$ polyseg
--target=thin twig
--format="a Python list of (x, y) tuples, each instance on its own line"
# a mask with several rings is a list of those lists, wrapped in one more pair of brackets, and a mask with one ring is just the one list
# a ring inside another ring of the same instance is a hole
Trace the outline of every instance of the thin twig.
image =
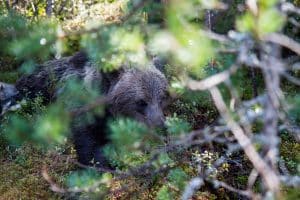
[(289, 81), (296, 85), (300, 86), (300, 79), (297, 78), (287, 73), (284, 73), (282, 74), (283, 76), (284, 77)]
[(281, 9), (284, 13), (285, 12), (294, 13), (300, 15), (300, 9), (296, 7), (296, 6), (289, 2), (284, 2), (283, 4), (282, 2)]
[(255, 194), (250, 190), (240, 190), (233, 187), (224, 182), (216, 180), (213, 181), (213, 182), (216, 186), (225, 188), (226, 189), (230, 191), (234, 192), (243, 196), (245, 196), (252, 199), (261, 199), (260, 195), (256, 194)]
[(107, 97), (105, 97), (101, 96), (91, 103), (79, 108), (73, 110), (69, 113), (71, 117), (74, 117), (85, 113), (94, 109), (99, 106), (103, 105), (108, 102), (106, 101), (108, 100)]
[(257, 152), (250, 139), (245, 135), (243, 130), (242, 129), (233, 119), (229, 113), (229, 112), (221, 94), (219, 90), (219, 89), (215, 88), (209, 89), (215, 104), (224, 120), (226, 121), (227, 125), (231, 128), (232, 132), (239, 143), (243, 148), (245, 153), (248, 157), (252, 163), (253, 165), (261, 175), (266, 184), (267, 187), (272, 191), (276, 193), (279, 191), (279, 184), (280, 184), (279, 180), (277, 176), (274, 172), (266, 163), (260, 156)]
[(263, 39), (266, 41), (281, 45), (282, 46), (287, 48), (293, 51), (299, 55), (300, 55), (300, 44), (291, 38), (282, 34), (277, 33), (273, 33), (264, 37)]
[(226, 36), (219, 34), (216, 33), (211, 31), (212, 30), (201, 30), (201, 33), (205, 36), (213, 40), (215, 40), (222, 43), (226, 43), (230, 41)]
[(229, 69), (212, 76), (200, 81), (193, 80), (191, 79), (187, 81), (186, 86), (192, 90), (207, 90), (217, 85), (222, 83), (228, 79), (230, 78), (231, 74), (235, 73), (238, 68), (238, 66), (236, 65), (234, 65), (229, 68)]

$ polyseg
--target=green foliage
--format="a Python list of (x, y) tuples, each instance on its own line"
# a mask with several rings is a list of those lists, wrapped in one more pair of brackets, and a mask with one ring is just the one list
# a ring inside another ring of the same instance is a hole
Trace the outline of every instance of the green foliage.
[[(41, 171), (42, 167), (47, 166), (49, 175), (54, 178), (57, 183), (60, 184), (64, 183), (66, 173), (74, 169), (74, 165), (69, 162), (67, 162), (63, 159), (57, 159), (57, 154), (53, 152), (52, 154), (46, 152), (42, 149), (36, 147), (31, 144), (24, 143), (21, 148), (6, 148), (5, 150), (0, 148), (0, 159), (3, 161), (0, 166), (0, 187), (1, 199), (50, 199), (55, 200), (62, 199), (62, 195), (55, 193), (49, 189), (49, 185), (41, 175)], [(69, 146), (64, 145), (63, 147), (66, 152), (70, 155), (68, 150)], [(1, 155), (3, 151), (4, 155)]]
[(292, 106), (291, 107), (289, 111), (289, 115), (292, 121), (297, 122), (295, 123), (299, 123), (300, 121), (300, 95), (296, 95), (294, 96), (289, 98), (289, 100)]
[(159, 155), (159, 156), (156, 162), (155, 164), (154, 162), (154, 166), (156, 166), (158, 168), (162, 166), (174, 166), (175, 164), (175, 162), (171, 159), (167, 153), (162, 153), (160, 154)]
[[(62, 84), (55, 87), (59, 88), (63, 88), (62, 89), (58, 91), (58, 101), (57, 105), (61, 104), (62, 106), (68, 110), (75, 109), (79, 107), (90, 103), (95, 101), (100, 95), (98, 82), (94, 82), (88, 83), (83, 84), (83, 81), (76, 78), (71, 77), (65, 82), (59, 84)], [(102, 106), (100, 106), (95, 109), (93, 113), (97, 114), (95, 113), (101, 114), (102, 112)]]
[(169, 190), (167, 186), (163, 186), (158, 192), (157, 195), (156, 200), (171, 200), (173, 199), (173, 195), (172, 194)]
[[(130, 66), (145, 66), (154, 54), (164, 55), (169, 64), (166, 68), (166, 75), (170, 80), (170, 93), (177, 95), (178, 99), (170, 106), (165, 130), (161, 131), (173, 139), (194, 129), (201, 128), (215, 121), (218, 115), (208, 92), (198, 92), (187, 90), (185, 83), (187, 76), (198, 80), (203, 79), (228, 69), (236, 60), (235, 56), (219, 53), (218, 50), (226, 50), (227, 46), (222, 46), (208, 38), (199, 22), (204, 22), (206, 11), (220, 5), (217, 1), (206, 1), (202, 0), (184, 1), (174, 0), (164, 4), (148, 1), (143, 9), (138, 10), (133, 16), (124, 23), (111, 23), (119, 21), (123, 13), (131, 13), (140, 1), (108, 1), (104, 0), (56, 1), (53, 7), (52, 17), (46, 17), (45, 9), (46, 1), (23, 1), (9, 11), (5, 8), (4, 3), (0, 3), (0, 81), (14, 83), (20, 74), (34, 72), (36, 64), (52, 57), (60, 58), (64, 53), (71, 54), (83, 47), (91, 60), (100, 71), (109, 72), (117, 69), (123, 64)], [(75, 191), (84, 191), (77, 197), (83, 199), (99, 199), (115, 185), (127, 186), (134, 191), (145, 190), (145, 187), (161, 188), (149, 196), (162, 200), (179, 198), (189, 178), (196, 175), (198, 165), (211, 171), (211, 178), (221, 177), (231, 181), (230, 173), (227, 177), (220, 176), (232, 167), (226, 162), (217, 168), (213, 165), (223, 151), (223, 146), (209, 144), (213, 151), (205, 151), (207, 146), (187, 149), (179, 148), (172, 152), (162, 151), (153, 162), (148, 163), (147, 167), (154, 171), (163, 167), (165, 171), (145, 180), (139, 176), (119, 182), (110, 174), (103, 174), (91, 169), (70, 172), (70, 164), (62, 161), (68, 154), (72, 155), (73, 150), (66, 151), (63, 145), (67, 144), (70, 123), (80, 126), (92, 122), (94, 116), (103, 114), (104, 105), (71, 120), (69, 112), (94, 102), (100, 96), (98, 84), (91, 83), (87, 88), (79, 81), (72, 78), (56, 86), (61, 89), (55, 102), (45, 106), (42, 97), (22, 102), (22, 109), (4, 116), (0, 125), (0, 159), (4, 161), (0, 168), (0, 192), (6, 200), (14, 197), (28, 199), (48, 199), (55, 195), (49, 191), (48, 186), (42, 177), (38, 176), (45, 161), (47, 165), (51, 166), (50, 173), (58, 182)], [(157, 149), (161, 150), (169, 145), (169, 138), (155, 130), (151, 130), (144, 125), (132, 120), (121, 118), (109, 123), (108, 128), (110, 143), (105, 146), (104, 151), (111, 164), (119, 170), (126, 170), (147, 163)], [(232, 28), (235, 18), (238, 31), (250, 33), (258, 40), (270, 33), (278, 31), (284, 27), (285, 18), (276, 9), (277, 0), (259, 1), (257, 14), (250, 8), (237, 17), (238, 4), (245, 1), (233, 0), (234, 4), (221, 18), (211, 30), (225, 33)], [(263, 93), (261, 72), (256, 72), (254, 79), (248, 69), (240, 69), (231, 78), (232, 84), (236, 87), (241, 100), (250, 99), (254, 96), (252, 81), (258, 82), (258, 92)], [(283, 137), (280, 149), (282, 158), (292, 173), (299, 174), (299, 143)], [(292, 122), (300, 122), (300, 96), (294, 96), (289, 99), (292, 106), (288, 114)], [(237, 174), (236, 182), (242, 187), (247, 184), (247, 177), (243, 174)], [(229, 102), (230, 91), (222, 84), (220, 89), (227, 104)], [(205, 199), (215, 199), (216, 195), (199, 191), (196, 196)], [(262, 122), (257, 122), (252, 129), (258, 132), (262, 130)], [(62, 173), (56, 174), (51, 170), (57, 162)], [(54, 150), (59, 156), (48, 155), (46, 150)], [(45, 194), (32, 194), (35, 189), (48, 192)], [(294, 191), (287, 190), (291, 197), (295, 198)], [(298, 93), (287, 88), (287, 94)], [(104, 6), (112, 9), (106, 12), (102, 11)], [(116, 190), (116, 198), (123, 195)], [(14, 182), (13, 187), (7, 183)], [(233, 43), (232, 48), (239, 44)], [(246, 165), (245, 172), (250, 167)], [(138, 185), (134, 190), (132, 185)], [(19, 194), (14, 196), (15, 190)], [(30, 148), (26, 149), (27, 143)]]
[(77, 189), (82, 188), (84, 191), (84, 188), (88, 188), (91, 186), (95, 186), (99, 181), (101, 177), (101, 175), (96, 171), (92, 169), (88, 169), (86, 170), (82, 170), (74, 172), (68, 176), (67, 183), (69, 187), (73, 189)]
[(15, 115), (11, 117), (6, 127), (3, 128), (4, 134), (4, 135), (8, 140), (9, 141), (14, 144), (18, 144), (18, 145), (22, 144), (24, 140), (26, 140), (25, 141), (29, 139), (29, 134), (32, 134), (33, 132), (33, 128), (29, 126), (29, 121), (28, 121), (21, 117), (17, 115)]
[(69, 118), (67, 114), (68, 113), (62, 113), (63, 108), (58, 106), (50, 106), (44, 115), (38, 117), (38, 118), (35, 125), (34, 140), (38, 141), (42, 141), (44, 143), (49, 145), (49, 143), (60, 144), (64, 143), (66, 140), (66, 135), (69, 131)]
[[(252, 71), (245, 69), (239, 69), (231, 78), (232, 81), (235, 86), (236, 84), (236, 88), (239, 96), (243, 99), (248, 100), (246, 99), (250, 99), (254, 96), (254, 92), (253, 83), (260, 83), (263, 81), (259, 74), (254, 70), (255, 72), (253, 73), (255, 73), (253, 78), (251, 76)], [(258, 92), (262, 91), (263, 89), (261, 86), (261, 84), (257, 84), (257, 88)], [(252, 78), (244, 78), (246, 77), (250, 77)]]
[(44, 60), (48, 58), (50, 52), (55, 52), (51, 45), (55, 42), (56, 38), (56, 31), (57, 27), (55, 22), (48, 19), (43, 19), (42, 21), (34, 22), (30, 23), (20, 15), (13, 13), (8, 13), (10, 14), (0, 16), (0, 34), (2, 38), (0, 41), (1, 46), (6, 48), (4, 53), (10, 53), (18, 59), (33, 59), (35, 58), (44, 59)]
[[(239, 31), (246, 32), (251, 32), (258, 35), (260, 37), (270, 33), (275, 32), (281, 29), (285, 20), (284, 21), (284, 17), (280, 14), (278, 10), (274, 8), (274, 4), (278, 1), (277, 0), (274, 0), (270, 1), (259, 1), (259, 8), (257, 16), (255, 16), (255, 13), (249, 11), (245, 14), (238, 20), (237, 21), (237, 27)], [(273, 19), (278, 19), (274, 21)]]
[[(66, 139), (66, 134), (68, 133), (69, 119), (66, 113), (62, 112), (62, 108), (56, 105), (54, 105), (46, 109), (42, 104), (41, 98), (36, 98), (36, 100), (32, 102), (31, 101), (23, 103), (23, 108), (16, 113), (11, 115), (6, 118), (7, 122), (3, 128), (3, 136), (9, 140), (12, 144), (21, 145), (25, 141), (45, 146), (51, 146), (58, 143), (60, 144), (65, 143)], [(41, 115), (35, 114), (32, 112), (41, 112)]]
[(159, 31), (155, 34), (151, 43), (151, 49), (154, 53), (165, 54), (171, 54), (173, 59), (181, 64), (187, 66), (186, 70), (190, 71), (196, 76), (201, 76), (201, 67), (207, 62), (209, 58), (213, 57), (213, 48), (210, 40), (203, 35), (199, 31), (199, 25), (190, 22), (194, 15), (197, 11), (195, 10), (192, 1), (176, 1), (171, 4), (167, 12), (167, 22), (169, 31)]
[(0, 44), (2, 48), (0, 50), (1, 53), (7, 53), (7, 49), (2, 47), (7, 47), (9, 44), (11, 42), (18, 37), (22, 36), (23, 33), (24, 35), (24, 30), (26, 30), (28, 25), (27, 22), (22, 16), (15, 13), (11, 13), (7, 15), (0, 15)]
[(280, 147), (281, 158), (285, 163), (286, 167), (294, 174), (300, 175), (300, 153), (299, 155), (300, 148), (300, 144), (290, 138), (287, 139), (283, 139), (283, 140)]
[(174, 199), (177, 195), (175, 194), (179, 191), (181, 191), (184, 189), (187, 179), (188, 181), (188, 176), (183, 170), (179, 168), (174, 168), (176, 169), (173, 169), (168, 173), (167, 178), (168, 181), (165, 186), (164, 184), (157, 193), (156, 198), (158, 200), (167, 200)]
[(50, 52), (54, 53), (54, 49), (52, 49), (52, 45), (56, 39), (56, 24), (53, 22), (46, 19), (38, 23), (34, 23), (29, 25), (27, 30), (25, 30), (25, 34), (20, 37), (16, 38), (8, 45), (9, 51), (19, 59), (26, 59), (39, 58), (44, 60), (50, 57), (49, 56)]
[[(141, 10), (145, 16), (147, 21), (151, 24), (160, 24), (164, 19), (164, 5), (159, 2), (154, 2), (150, 4), (148, 4), (142, 9)], [(133, 4), (131, 3), (135, 1), (129, 1), (128, 4)]]
[[(111, 47), (110, 41), (110, 37), (111, 33), (116, 29), (113, 27), (103, 27), (101, 31), (101, 35), (100, 33), (95, 33), (83, 35), (81, 42), (81, 46), (85, 48), (87, 52), (91, 59), (95, 61), (103, 64), (102, 61), (110, 60), (111, 59), (110, 55), (111, 57), (115, 51), (113, 48), (109, 48)], [(119, 62), (115, 64), (118, 64), (123, 61), (117, 59), (113, 62)], [(106, 68), (99, 64), (98, 66), (104, 69), (106, 69)], [(111, 66), (109, 66), (108, 68), (109, 70)]]
[(144, 124), (128, 119), (119, 119), (111, 122), (109, 126), (110, 132), (111, 145), (107, 145), (105, 149), (105, 153), (110, 160), (113, 164), (119, 167), (123, 167), (134, 166), (142, 163), (146, 161), (148, 157), (142, 149), (150, 148), (151, 143), (145, 140), (147, 136), (148, 131)]
[(184, 189), (186, 182), (188, 179), (188, 177), (186, 173), (181, 169), (177, 168), (178, 169), (174, 169), (170, 171), (167, 178), (168, 178), (170, 184), (177, 188), (181, 191)]
[(176, 135), (177, 134), (183, 134), (188, 133), (191, 129), (191, 127), (189, 123), (179, 118), (175, 115), (172, 117), (167, 117), (166, 122), (167, 129), (168, 133)]
[(116, 121), (111, 123), (110, 126), (111, 133), (110, 138), (115, 146), (122, 147), (122, 146), (126, 147), (131, 146), (131, 148), (138, 148), (140, 144), (134, 142), (141, 140), (144, 137), (147, 132), (147, 128), (142, 124), (135, 121), (133, 121), (129, 119), (120, 119)]
[(252, 31), (255, 26), (255, 20), (253, 16), (249, 13), (247, 13), (241, 17), (240, 20), (237, 21), (237, 28), (241, 31), (245, 32), (250, 31)]
[(19, 145), (26, 141), (30, 140), (31, 136), (30, 136), (33, 132), (34, 128), (30, 126), (30, 125), (34, 119), (33, 114), (35, 112), (44, 112), (46, 107), (42, 105), (42, 98), (38, 97), (31, 101), (25, 101), (21, 102), (22, 108), (22, 109), (17, 111), (17, 113), (4, 116), (1, 120), (0, 123), (0, 146), (8, 141), (12, 144)]
[(118, 28), (114, 26), (104, 26), (101, 28), (101, 32), (89, 34), (84, 35), (82, 39), (81, 44), (87, 51), (89, 55), (92, 59), (98, 63), (98, 68), (106, 72), (111, 71), (118, 68), (125, 62), (142, 65), (146, 63), (146, 55), (144, 49), (144, 44), (143, 37), (139, 31), (138, 27), (126, 28)]
[[(272, 8), (273, 9), (268, 9), (262, 12), (260, 18), (259, 16), (258, 24), (257, 24), (259, 32), (261, 35), (270, 33), (275, 32), (281, 29), (283, 25), (284, 20), (276, 9)], [(275, 21), (271, 19), (279, 19), (274, 22)]]
[(44, 100), (42, 96), (38, 96), (32, 100), (24, 100), (20, 102), (22, 107), (22, 109), (17, 111), (17, 113), (23, 116), (24, 116), (29, 119), (32, 118), (34, 113), (41, 113), (45, 112), (46, 108), (46, 106), (44, 104)]
[(300, 198), (300, 194), (298, 188), (284, 188), (283, 190), (285, 195), (284, 200), (291, 200), (298, 199)]
[(242, 185), (246, 185), (248, 181), (248, 176), (241, 176), (243, 175), (236, 177), (237, 182)]

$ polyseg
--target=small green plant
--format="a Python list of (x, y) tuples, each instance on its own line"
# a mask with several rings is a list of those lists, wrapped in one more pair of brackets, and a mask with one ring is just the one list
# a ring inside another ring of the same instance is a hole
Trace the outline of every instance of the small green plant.
[(209, 171), (209, 177), (211, 178), (215, 178), (220, 174), (229, 170), (230, 165), (226, 162), (224, 162), (221, 166), (216, 168), (214, 165), (215, 161), (219, 158), (219, 153), (215, 152), (211, 152), (206, 150), (204, 152), (200, 153), (197, 151), (195, 151), (192, 155), (193, 164), (195, 165), (199, 165), (201, 167), (202, 171), (203, 174), (206, 170)]

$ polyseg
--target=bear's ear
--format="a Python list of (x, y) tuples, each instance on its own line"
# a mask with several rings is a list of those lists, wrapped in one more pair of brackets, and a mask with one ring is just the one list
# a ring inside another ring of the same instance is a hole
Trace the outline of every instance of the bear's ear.
[(82, 68), (88, 60), (88, 56), (86, 52), (84, 51), (80, 51), (76, 53), (70, 58), (69, 62), (73, 64), (75, 68)]
[(165, 72), (165, 68), (166, 64), (167, 64), (166, 59), (163, 58), (158, 56), (154, 56), (152, 59), (152, 62), (155, 67), (160, 71), (163, 73)]
[(102, 84), (103, 92), (106, 93), (108, 92), (110, 88), (118, 82), (120, 78), (124, 71), (124, 69), (125, 68), (121, 67), (119, 69), (109, 72), (102, 72)]

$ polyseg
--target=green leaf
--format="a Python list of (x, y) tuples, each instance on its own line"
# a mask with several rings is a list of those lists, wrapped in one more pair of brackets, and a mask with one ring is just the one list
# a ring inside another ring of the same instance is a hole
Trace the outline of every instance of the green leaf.
[(47, 112), (38, 118), (35, 125), (35, 130), (34, 137), (35, 137), (37, 141), (41, 141), (47, 144), (55, 143), (59, 143), (61, 144), (65, 142), (66, 140), (66, 135), (69, 131), (69, 119), (67, 115), (68, 114), (64, 112), (64, 109), (59, 106), (55, 105), (52, 105), (47, 111)]
[(140, 123), (136, 121), (125, 118), (122, 119), (119, 119), (111, 123), (110, 123), (109, 127), (111, 131), (110, 139), (111, 139), (113, 143), (117, 146), (126, 146), (137, 147), (140, 145), (137, 143), (141, 142), (139, 140), (147, 133), (147, 129), (145, 125)]
[(171, 184), (176, 187), (180, 190), (183, 190), (185, 186), (187, 179), (188, 181), (188, 177), (187, 175), (182, 169), (178, 168), (176, 169), (174, 169), (170, 171), (168, 175), (168, 179)]
[(166, 121), (165, 125), (166, 123), (168, 133), (176, 135), (181, 134), (188, 133), (191, 129), (191, 125), (187, 122), (184, 120), (179, 118), (175, 115), (172, 117), (167, 117)]
[(262, 36), (266, 34), (278, 31), (282, 28), (283, 25), (285, 20), (283, 16), (281, 15), (277, 9), (273, 8), (271, 9), (265, 10), (261, 12), (259, 17), (258, 20), (257, 27), (258, 25), (259, 34)]
[(277, 0), (259, 0), (258, 2), (259, 6), (261, 6), (263, 8), (269, 8), (275, 6), (275, 4), (279, 1)]
[(29, 120), (19, 115), (12, 115), (9, 119), (8, 123), (4, 125), (3, 132), (4, 130), (4, 137), (8, 139), (8, 140), (11, 144), (20, 145), (25, 141), (27, 141), (31, 139), (31, 135), (34, 131), (33, 127), (29, 125), (31, 124)]
[(93, 187), (100, 179), (101, 181), (101, 174), (96, 171), (92, 169), (87, 169), (85, 170), (81, 170), (73, 172), (67, 179), (67, 184), (70, 188), (75, 189), (88, 189), (89, 187)]
[(174, 57), (182, 64), (187, 65), (192, 72), (197, 74), (199, 70), (214, 54), (214, 52), (210, 40), (201, 34), (199, 24), (192, 23), (190, 19), (190, 13), (193, 13), (194, 8), (192, 3), (188, 1), (172, 1), (171, 5), (168, 11), (167, 23), (170, 31), (177, 40), (177, 45), (176, 43), (170, 46), (174, 46), (177, 48), (170, 50), (174, 52)]
[(114, 164), (121, 168), (126, 168), (129, 166), (135, 166), (144, 162), (148, 159), (149, 155), (145, 153), (141, 149), (142, 145), (148, 146), (149, 140), (143, 141), (143, 140), (146, 135), (148, 131), (145, 125), (130, 119), (123, 118), (115, 120), (109, 123), (109, 128), (111, 133), (110, 137), (112, 144), (106, 145), (104, 152), (112, 164)]
[(163, 166), (171, 166), (175, 165), (175, 162), (171, 159), (167, 153), (161, 153), (156, 161), (155, 163), (154, 161), (154, 166), (158, 169), (162, 167)]
[(45, 19), (45, 20), (39, 22), (35, 24), (33, 24), (27, 29), (21, 31), (25, 33), (23, 37), (18, 37), (9, 44), (9, 51), (19, 59), (26, 59), (39, 58), (43, 60), (48, 58), (51, 51), (53, 52), (52, 46), (56, 40), (56, 23)]
[(255, 17), (250, 13), (248, 12), (242, 16), (238, 19), (237, 20), (236, 25), (238, 30), (242, 32), (253, 32), (251, 31), (255, 30), (256, 23), (255, 22)]
[(172, 200), (174, 199), (172, 194), (167, 187), (167, 186), (164, 185), (158, 192), (156, 198), (156, 200)]
[(285, 21), (285, 19), (283, 15), (281, 15), (279, 11), (275, 8), (268, 5), (267, 8), (260, 7), (258, 16), (255, 16), (249, 12), (248, 12), (238, 19), (236, 23), (237, 29), (242, 32), (254, 32), (258, 34), (260, 35), (258, 36), (263, 36), (263, 35), (278, 31), (282, 28)]

